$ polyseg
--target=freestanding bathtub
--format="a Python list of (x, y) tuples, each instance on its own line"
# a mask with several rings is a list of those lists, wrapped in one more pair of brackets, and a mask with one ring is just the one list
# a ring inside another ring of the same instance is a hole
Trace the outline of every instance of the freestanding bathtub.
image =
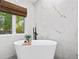
[(24, 41), (25, 40), (22, 40), (14, 42), (15, 47), (18, 59), (54, 59), (55, 52), (56, 48), (57, 42), (48, 40), (34, 40), (32, 41), (32, 45), (28, 46), (24, 46), (22, 45)]

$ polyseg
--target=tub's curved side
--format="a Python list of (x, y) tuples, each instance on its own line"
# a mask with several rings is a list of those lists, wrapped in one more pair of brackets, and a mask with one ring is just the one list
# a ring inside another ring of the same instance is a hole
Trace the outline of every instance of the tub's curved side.
[(18, 59), (54, 59), (54, 58), (56, 47), (57, 44), (51, 45), (37, 45), (33, 46), (35, 45), (31, 46), (24, 46), (15, 44), (16, 51)]

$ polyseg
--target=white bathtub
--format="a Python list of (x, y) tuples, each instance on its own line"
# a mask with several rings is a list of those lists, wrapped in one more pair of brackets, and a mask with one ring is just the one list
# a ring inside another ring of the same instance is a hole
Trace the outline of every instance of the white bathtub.
[(30, 46), (24, 46), (22, 45), (24, 41), (25, 40), (19, 40), (21, 41), (17, 41), (13, 44), (15, 44), (16, 51), (18, 59), (54, 59), (55, 52), (56, 48), (57, 42), (48, 40), (34, 40), (32, 41), (32, 45)]

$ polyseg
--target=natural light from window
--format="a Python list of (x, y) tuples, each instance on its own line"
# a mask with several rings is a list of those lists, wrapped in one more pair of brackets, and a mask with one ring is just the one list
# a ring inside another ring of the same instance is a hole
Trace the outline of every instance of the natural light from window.
[[(24, 33), (24, 22), (25, 21), (23, 16), (17, 16), (17, 15), (15, 15), (15, 19), (12, 19), (12, 16), (13, 16), (12, 14), (6, 13), (5, 12), (0, 12), (0, 34), (12, 34), (13, 32), (12, 30), (15, 30), (12, 28), (12, 26), (15, 26), (15, 28), (16, 29), (15, 31), (17, 35), (18, 33)], [(15, 22), (11, 20), (15, 20)], [(12, 23), (14, 23), (14, 25)], [(16, 25), (16, 26), (15, 25)]]

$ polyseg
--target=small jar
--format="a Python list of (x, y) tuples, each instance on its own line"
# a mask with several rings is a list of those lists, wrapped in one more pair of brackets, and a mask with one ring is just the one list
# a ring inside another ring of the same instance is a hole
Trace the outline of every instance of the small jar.
[(23, 44), (24, 45), (28, 45), (28, 41), (26, 39)]

